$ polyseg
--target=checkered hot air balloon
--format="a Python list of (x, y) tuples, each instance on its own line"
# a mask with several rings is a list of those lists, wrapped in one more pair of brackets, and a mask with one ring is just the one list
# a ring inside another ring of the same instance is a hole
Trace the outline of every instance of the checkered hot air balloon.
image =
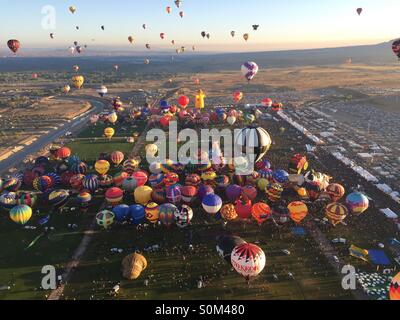
[(182, 205), (182, 207), (180, 211), (179, 210), (175, 212), (175, 221), (177, 226), (182, 229), (188, 227), (190, 224), (193, 218), (193, 212), (192, 208), (186, 205)]
[(248, 281), (253, 278), (259, 275), (263, 270), (265, 268), (266, 260), (265, 254), (261, 248), (254, 244), (244, 243), (234, 248), (231, 254), (231, 262), (234, 269)]
[(244, 77), (249, 81), (251, 81), (257, 74), (259, 69), (258, 65), (254, 62), (248, 61), (243, 64), (241, 68), (241, 71)]

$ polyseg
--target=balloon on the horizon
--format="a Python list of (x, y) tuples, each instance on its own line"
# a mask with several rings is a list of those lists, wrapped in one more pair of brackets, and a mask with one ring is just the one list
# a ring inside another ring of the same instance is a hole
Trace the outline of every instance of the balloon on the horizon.
[(146, 44), (145, 47), (150, 50), (151, 48), (150, 44)]
[(246, 33), (243, 35), (244, 40), (247, 42), (248, 41), (250, 36), (248, 35), (250, 34)]
[(50, 38), (53, 39), (54, 39), (54, 33), (50, 33)]
[(12, 39), (7, 42), (7, 44), (8, 48), (15, 54), (17, 53), (20, 48), (21, 45), (20, 44), (19, 40), (13, 39)]

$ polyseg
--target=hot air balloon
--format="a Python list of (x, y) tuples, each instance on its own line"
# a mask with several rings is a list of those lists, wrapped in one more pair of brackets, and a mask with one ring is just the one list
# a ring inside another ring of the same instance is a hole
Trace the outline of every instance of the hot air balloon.
[(131, 175), (138, 167), (139, 165), (139, 161), (136, 159), (127, 159), (123, 164), (123, 169), (126, 173)]
[(160, 33), (160, 37), (163, 41), (165, 38), (165, 33)]
[(232, 221), (238, 218), (238, 214), (237, 213), (234, 205), (232, 204), (225, 204), (221, 209), (221, 216), (224, 220), (228, 221)]
[(217, 195), (213, 194), (207, 194), (202, 200), (202, 206), (205, 211), (209, 214), (214, 215), (218, 213), (222, 207), (223, 201), (222, 203), (222, 199)]
[(142, 272), (146, 269), (148, 264), (146, 259), (143, 255), (136, 253), (129, 255), (123, 259), (122, 264), (123, 277), (129, 280), (135, 280), (139, 278)]
[(208, 32), (206, 36), (208, 40), (209, 39), (210, 39), (211, 36)]
[(266, 221), (271, 217), (271, 208), (265, 203), (261, 202), (253, 205), (252, 210), (252, 216), (256, 222), (260, 225)]
[(290, 217), (294, 222), (298, 224), (302, 222), (306, 217), (308, 214), (308, 208), (306, 204), (300, 201), (297, 201), (293, 202), (288, 205), (288, 209), (290, 213)]
[(100, 96), (100, 97), (104, 97), (107, 94), (108, 90), (106, 86), (102, 85), (101, 87), (96, 90), (97, 92)]
[[(241, 148), (242, 153), (252, 158), (251, 160), (255, 163), (262, 159), (271, 147), (272, 143), (271, 137), (265, 129), (261, 127), (247, 127), (239, 132), (235, 139), (235, 143), (237, 147)], [(248, 154), (248, 151), (252, 152), (252, 154)]]
[(225, 193), (229, 201), (234, 203), (235, 202), (241, 197), (242, 192), (242, 188), (238, 185), (231, 185), (226, 188)]
[(234, 102), (238, 103), (239, 102), (243, 99), (243, 93), (239, 91), (235, 92), (234, 92), (233, 96), (234, 98)]
[(146, 29), (147, 27), (146, 23), (145, 25), (144, 23), (142, 26), (143, 29)]
[(128, 41), (131, 43), (129, 44), (133, 44), (134, 40), (133, 36), (129, 36), (128, 39)]
[(152, 199), (151, 195), (152, 195), (153, 190), (151, 187), (147, 186), (143, 186), (136, 188), (136, 190), (134, 191), (134, 195), (135, 201), (136, 203), (144, 206), (148, 204)]
[(145, 149), (147, 157), (149, 157), (154, 158), (158, 152), (158, 146), (155, 144), (150, 144), (146, 146)]
[(169, 14), (172, 12), (172, 8), (169, 6), (166, 8), (166, 12)]
[(248, 41), (249, 37), (249, 34), (247, 33), (246, 32), (243, 36), (244, 40), (247, 41)]
[(256, 245), (252, 244), (245, 243), (238, 246), (234, 248), (231, 254), (231, 262), (234, 269), (248, 281), (252, 278), (256, 277), (262, 272), (265, 267), (266, 262), (266, 258), (264, 253), (262, 249)]
[(252, 25), (254, 31), (257, 31), (259, 27), (259, 25)]
[(357, 10), (356, 10), (359, 16), (362, 14), (363, 10), (363, 8), (357, 8)]
[(8, 48), (15, 54), (17, 53), (17, 52), (20, 48), (20, 42), (18, 40), (12, 39), (13, 40), (9, 40), (7, 43)]
[(396, 40), (395, 40), (392, 45), (392, 49), (395, 55), (398, 57), (398, 58), (400, 62), (400, 39)]
[(250, 61), (244, 63), (241, 68), (241, 71), (244, 77), (249, 81), (251, 81), (257, 74), (259, 69), (258, 65), (254, 62), (250, 62)]
[(348, 214), (348, 209), (343, 205), (339, 203), (332, 203), (328, 205), (327, 206), (325, 210), (326, 218), (335, 226), (339, 224), (343, 221), (344, 221)]
[(180, 96), (178, 99), (178, 104), (184, 109), (186, 109), (190, 102), (190, 99), (186, 96)]
[(272, 99), (268, 98), (266, 98), (262, 100), (263, 107), (264, 106), (268, 108), (272, 107), (273, 102)]
[(105, 26), (103, 25), (102, 24), (101, 28), (104, 32), (105, 29)]
[(19, 192), (17, 195), (17, 204), (22, 205), (27, 205), (32, 208), (34, 207), (37, 201), (37, 197), (34, 193), (30, 192)]
[(343, 186), (339, 184), (335, 183), (328, 185), (326, 192), (330, 197), (333, 202), (338, 202), (345, 194), (345, 190)]
[(73, 15), (77, 10), (78, 9), (74, 6), (70, 6), (69, 9), (69, 10)]
[(398, 273), (391, 281), (389, 292), (389, 294), (390, 300), (395, 301), (400, 301), (400, 273)]
[(104, 160), (100, 160), (95, 163), (95, 168), (96, 172), (100, 175), (104, 175), (107, 174), (110, 168), (110, 163), (108, 161)]
[(150, 44), (146, 44), (145, 47), (150, 50), (151, 48)]
[(27, 205), (17, 205), (10, 210), (10, 217), (12, 221), (18, 224), (23, 225), (24, 225), (31, 219), (32, 215), (32, 208)]
[(122, 204), (120, 205), (118, 205), (113, 208), (112, 211), (114, 213), (116, 221), (119, 223), (122, 223), (128, 220), (130, 214), (129, 212), (130, 208), (128, 205)]
[(178, 227), (178, 228), (182, 229), (188, 227), (190, 224), (193, 218), (193, 211), (190, 207), (186, 205), (182, 205), (182, 206), (181, 210), (177, 210), (175, 213), (175, 222)]
[(112, 205), (110, 206), (115, 206), (122, 202), (123, 196), (123, 192), (120, 188), (116, 187), (114, 187), (108, 189), (105, 194), (105, 198), (108, 204)]
[(79, 193), (76, 199), (78, 204), (81, 208), (82, 209), (87, 209), (89, 206), (92, 199), (92, 195), (88, 192), (84, 191), (80, 193)]
[(72, 78), (72, 82), (75, 88), (79, 90), (80, 89), (81, 89), (84, 83), (84, 79), (85, 80), (83, 76), (75, 76), (73, 77)]
[(235, 31), (231, 31), (231, 33), (230, 33), (232, 37), (235, 37), (236, 32)]
[(321, 194), (322, 190), (322, 186), (320, 182), (318, 181), (307, 181), (304, 186), (310, 199), (313, 201), (317, 200)]
[(184, 16), (184, 11), (181, 11), (179, 14), (182, 19)]
[(107, 229), (114, 223), (115, 219), (115, 214), (112, 212), (107, 210), (103, 210), (96, 215), (96, 220), (97, 224), (105, 229)]
[(59, 209), (65, 206), (69, 199), (69, 191), (62, 189), (58, 190), (55, 190), (50, 193), (48, 197), (49, 204), (55, 208), (55, 209)]
[(90, 174), (85, 177), (82, 183), (84, 189), (88, 190), (89, 192), (93, 193), (98, 189), (99, 185), (98, 176), (94, 174)]
[(179, 212), (178, 208), (174, 205), (169, 203), (168, 203), (161, 205), (159, 208), (159, 219), (162, 223), (164, 225), (168, 227), (175, 223), (175, 217)]
[(106, 128), (104, 131), (104, 135), (107, 139), (111, 140), (115, 133), (115, 130), (112, 128)]
[(149, 59), (145, 59), (144, 62), (145, 65), (149, 65), (150, 64), (150, 60)]
[(180, 0), (175, 0), (174, 2), (178, 9), (179, 7), (180, 9), (180, 7), (182, 3), (182, 1)]
[(71, 89), (69, 85), (65, 85), (62, 89), (62, 91), (61, 89), (62, 93), (67, 94), (69, 93)]
[(359, 192), (356, 192), (349, 194), (346, 199), (346, 204), (350, 211), (355, 215), (360, 215), (366, 211), (369, 207), (369, 199), (363, 194)]
[(146, 218), (150, 223), (155, 224), (158, 222), (159, 218), (159, 207), (157, 203), (152, 202), (148, 204), (145, 209), (145, 214)]
[(54, 39), (54, 33), (50, 33), (50, 38), (53, 39)]
[(144, 222), (146, 214), (145, 212), (145, 208), (143, 206), (135, 204), (129, 207), (129, 215), (131, 220), (134, 225), (138, 225)]

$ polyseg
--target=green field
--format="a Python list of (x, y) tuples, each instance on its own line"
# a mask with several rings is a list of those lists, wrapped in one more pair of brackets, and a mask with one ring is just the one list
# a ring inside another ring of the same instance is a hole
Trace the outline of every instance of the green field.
[[(302, 237), (293, 235), (291, 228), (295, 226), (291, 223), (279, 229), (269, 222), (260, 227), (254, 223), (231, 222), (225, 227), (217, 219), (207, 216), (198, 204), (193, 206), (195, 217), (192, 225), (184, 230), (159, 226), (138, 229), (128, 225), (115, 225), (107, 231), (98, 229), (79, 267), (74, 273), (64, 292), (63, 299), (270, 299), (353, 299), (352, 295), (341, 288), (339, 277), (319, 250), (318, 245), (310, 235)], [(23, 250), (41, 231), (28, 231), (20, 229), (10, 222), (7, 213), (3, 212), (0, 221), (0, 239), (4, 244), (0, 259), (0, 285), (12, 285), (11, 291), (0, 291), (0, 299), (44, 299), (50, 293), (39, 290), (41, 278), (40, 269), (47, 264), (56, 265), (60, 274), (81, 240), (84, 233), (104, 199), (99, 195), (96, 202), (86, 214), (67, 210), (62, 214), (55, 214), (49, 224), (55, 228), (49, 239), (42, 239), (27, 252)], [(215, 237), (226, 232), (237, 234), (249, 242), (257, 243), (266, 252), (267, 262), (264, 272), (249, 285), (223, 260), (217, 255)], [(359, 219), (348, 218), (348, 226), (328, 227), (321, 228), (328, 240), (338, 237), (344, 237), (358, 245), (370, 245), (372, 230), (380, 240), (390, 234), (385, 222), (375, 209)], [(116, 138), (109, 141), (100, 137), (105, 126), (97, 125), (88, 128), (68, 144), (73, 152), (89, 163), (94, 163), (100, 153), (119, 150), (127, 154), (132, 151), (133, 146), (120, 139), (125, 134), (118, 132)], [(291, 155), (296, 152), (304, 152), (304, 139), (298, 139), (298, 133), (284, 124), (272, 122), (264, 123), (274, 140), (274, 144), (269, 154), (269, 159), (281, 168), (286, 168)], [(121, 264), (123, 257), (136, 251), (143, 253), (148, 261), (148, 267), (135, 282), (122, 279)], [(372, 270), (366, 263), (349, 258), (346, 246), (338, 249), (341, 262), (350, 262), (363, 269)], [(32, 219), (32, 225), (49, 210), (45, 205), (39, 205), (41, 213)], [(118, 283), (122, 285), (118, 296), (110, 295), (111, 288)], [(312, 167), (329, 173), (329, 169), (311, 160)], [(160, 250), (152, 253), (146, 252), (145, 248), (159, 244)], [(143, 130), (144, 122), (136, 128), (129, 127), (129, 134)], [(199, 289), (195, 285), (201, 276), (206, 287)], [(80, 228), (72, 231), (67, 228), (68, 223), (76, 223)], [(133, 204), (133, 195), (126, 195), (124, 203)], [(111, 253), (112, 248), (124, 249), (122, 254)], [(282, 254), (283, 249), (289, 250), (291, 255)], [(282, 125), (286, 127), (285, 134), (279, 130)], [(194, 251), (189, 250), (189, 244), (193, 245)], [(72, 199), (68, 207), (75, 206)], [(294, 274), (294, 280), (289, 277), (289, 273)], [(114, 168), (112, 174), (120, 169)], [(143, 155), (143, 148), (138, 152)], [(371, 221), (377, 222), (378, 228)], [(148, 286), (143, 284), (148, 279)]]

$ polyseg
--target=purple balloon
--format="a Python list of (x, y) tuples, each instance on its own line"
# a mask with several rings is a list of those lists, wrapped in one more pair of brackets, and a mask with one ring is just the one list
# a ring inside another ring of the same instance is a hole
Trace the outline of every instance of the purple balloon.
[(226, 188), (226, 195), (230, 202), (234, 203), (235, 202), (239, 199), (242, 193), (242, 188), (238, 185), (231, 185)]
[(212, 187), (208, 185), (205, 185), (201, 184), (198, 190), (198, 196), (202, 202), (203, 198), (210, 194), (214, 194), (214, 191)]

